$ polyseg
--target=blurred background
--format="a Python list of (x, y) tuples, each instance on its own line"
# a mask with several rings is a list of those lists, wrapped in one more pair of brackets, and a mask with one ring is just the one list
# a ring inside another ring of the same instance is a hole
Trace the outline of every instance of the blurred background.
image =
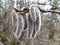
[(42, 22), (41, 26), (41, 30), (40, 31), (37, 35), (33, 40), (32, 42), (31, 39), (27, 39), (24, 34), (23, 34), (21, 38), (19, 39), (21, 43), (20, 43), (16, 40), (11, 32), (12, 31), (15, 29), (12, 27), (11, 21), (11, 17), (10, 13), (11, 13), (13, 7), (15, 7), (19, 9), (23, 8), (22, 7), (31, 5), (33, 2), (37, 3), (37, 2), (42, 4), (38, 5), (43, 9), (47, 10), (51, 10), (60, 11), (60, 0), (0, 0), (0, 45), (60, 45), (60, 14), (48, 12), (45, 13), (41, 12)]

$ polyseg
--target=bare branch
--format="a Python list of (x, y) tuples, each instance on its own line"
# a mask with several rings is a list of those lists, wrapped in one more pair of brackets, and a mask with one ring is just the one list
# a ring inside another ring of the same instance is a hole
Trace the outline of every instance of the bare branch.
[[(12, 8), (17, 12), (21, 12), (19, 14), (25, 15), (24, 14), (29, 12), (29, 7), (26, 7), (22, 10), (18, 10), (20, 9)], [(41, 11), (39, 12), (45, 12), (46, 13), (47, 12), (56, 13), (60, 14), (60, 11), (52, 10), (48, 10), (42, 9), (38, 6), (37, 8)]]

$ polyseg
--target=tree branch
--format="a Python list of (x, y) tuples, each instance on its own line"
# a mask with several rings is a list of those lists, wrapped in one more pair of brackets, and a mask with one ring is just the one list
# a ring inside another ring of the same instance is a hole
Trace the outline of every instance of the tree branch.
[[(19, 14), (25, 15), (24, 14), (29, 12), (29, 7), (25, 7), (23, 10), (19, 10), (15, 8), (12, 8), (17, 12), (21, 12)], [(46, 13), (47, 12), (56, 13), (60, 14), (60, 11), (52, 10), (48, 10), (42, 9), (38, 6), (37, 8), (41, 11), (39, 12), (45, 12)]]

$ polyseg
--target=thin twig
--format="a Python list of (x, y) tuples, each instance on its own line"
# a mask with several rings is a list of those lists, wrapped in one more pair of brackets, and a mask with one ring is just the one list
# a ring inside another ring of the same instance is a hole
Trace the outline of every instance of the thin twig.
[[(12, 8), (17, 12), (21, 12), (19, 13), (22, 14), (25, 13), (24, 14), (29, 12), (29, 7), (26, 7), (22, 10), (20, 10), (16, 8)], [(56, 13), (60, 14), (60, 11), (50, 10), (41, 9), (39, 6), (37, 7), (40, 11), (41, 12), (47, 12)], [(22, 12), (23, 12), (24, 13), (22, 13)]]

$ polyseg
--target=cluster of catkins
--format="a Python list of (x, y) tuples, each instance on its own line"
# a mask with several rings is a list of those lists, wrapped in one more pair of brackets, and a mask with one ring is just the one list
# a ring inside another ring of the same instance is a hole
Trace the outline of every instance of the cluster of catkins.
[[(38, 6), (40, 5), (34, 4), (33, 4), (29, 6), (29, 12), (24, 15), (25, 16), (20, 15), (17, 13), (14, 14), (16, 15), (12, 15), (12, 26), (16, 27), (15, 28), (15, 30), (14, 35), (17, 39), (21, 37), (22, 33), (25, 31), (26, 32), (26, 36), (28, 39), (35, 38), (37, 34), (40, 30), (41, 26), (41, 13), (37, 7)], [(23, 6), (21, 10), (24, 8)]]

